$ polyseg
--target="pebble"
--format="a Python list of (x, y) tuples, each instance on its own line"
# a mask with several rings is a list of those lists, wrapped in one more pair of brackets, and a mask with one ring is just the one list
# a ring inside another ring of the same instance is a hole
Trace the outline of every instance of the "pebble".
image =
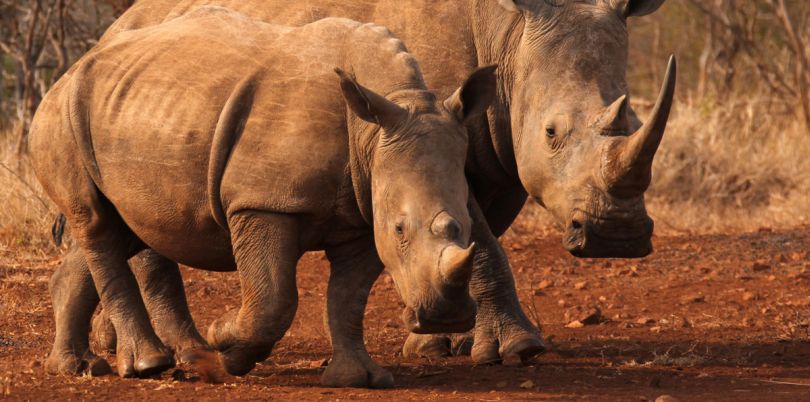
[(679, 399), (676, 398), (672, 396), (668, 395), (665, 394), (660, 396), (655, 399), (655, 402), (679, 402)]

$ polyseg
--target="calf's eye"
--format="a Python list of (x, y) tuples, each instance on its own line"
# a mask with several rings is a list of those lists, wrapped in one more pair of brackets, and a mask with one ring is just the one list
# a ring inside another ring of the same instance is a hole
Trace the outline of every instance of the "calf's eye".
[(546, 134), (548, 138), (553, 138), (556, 136), (556, 132), (554, 128), (553, 127), (549, 127), (547, 128), (546, 129)]
[(402, 236), (403, 234), (403, 223), (399, 222), (395, 224), (395, 231), (397, 235)]

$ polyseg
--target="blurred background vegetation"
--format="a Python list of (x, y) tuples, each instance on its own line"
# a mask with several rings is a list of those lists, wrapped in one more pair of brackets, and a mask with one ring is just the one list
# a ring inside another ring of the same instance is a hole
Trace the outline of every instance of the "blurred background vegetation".
[[(654, 183), (648, 195), (650, 212), (657, 222), (658, 233), (680, 232), (695, 233), (805, 225), (810, 215), (810, 68), (808, 58), (810, 0), (670, 0), (654, 15), (629, 20), (631, 43), (628, 79), (633, 92), (632, 102), (643, 118), (655, 99), (669, 53), (677, 55), (679, 62), (678, 100), (663, 144), (656, 159)], [(0, 189), (0, 238), (45, 248), (53, 211), (25, 162), (25, 132), (42, 95), (81, 55), (93, 46), (109, 24), (131, 4), (133, 0), (0, 0)], [(529, 205), (514, 230), (540, 232), (549, 230), (550, 220), (539, 207)]]

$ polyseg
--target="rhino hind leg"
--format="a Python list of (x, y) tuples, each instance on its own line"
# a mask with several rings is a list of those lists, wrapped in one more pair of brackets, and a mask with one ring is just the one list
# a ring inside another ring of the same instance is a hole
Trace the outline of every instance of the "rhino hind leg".
[(354, 387), (391, 388), (394, 384), (392, 375), (373, 361), (365, 348), (363, 334), (363, 323), (364, 313), (370, 290), (384, 267), (376, 253), (372, 238), (326, 250), (332, 266), (327, 292), (327, 326), (333, 349), (333, 356), (322, 377), (322, 385), (334, 387)]
[(206, 341), (199, 333), (189, 310), (181, 275), (178, 264), (149, 249), (143, 251), (131, 259), (130, 263), (140, 288), (148, 312), (158, 336), (162, 342), (174, 351), (175, 355), (179, 361), (189, 363), (193, 362), (201, 352), (211, 350)]
[(117, 340), (116, 354), (118, 375), (124, 377), (146, 377), (154, 375), (173, 367), (175, 363), (172, 354), (161, 342), (152, 328), (134, 276), (127, 262), (130, 257), (143, 249), (143, 244), (126, 225), (115, 209), (97, 189), (92, 183), (84, 187), (80, 187), (65, 204), (77, 206), (66, 211), (67, 219), (82, 250), (97, 291), (115, 329)]
[[(186, 363), (192, 363), (200, 356), (200, 352), (211, 349), (198, 331), (189, 310), (178, 265), (150, 249), (146, 249), (128, 261), (136, 278), (148, 312), (157, 335), (164, 344), (174, 351), (177, 360)], [(95, 345), (114, 354), (116, 346), (116, 335), (115, 330), (106, 311), (102, 309), (93, 321), (92, 332)]]
[(234, 375), (245, 375), (259, 362), (265, 360), (270, 354), (275, 343), (280, 340), (289, 328), (296, 312), (298, 301), (295, 273), (297, 262), (302, 253), (299, 242), (298, 217), (293, 215), (269, 213), (258, 211), (246, 211), (232, 215), (228, 220), (232, 236), (233, 249), (241, 285), (242, 303), (240, 309), (229, 311), (210, 325), (208, 333), (208, 340), (211, 346), (219, 352), (219, 361), (228, 373)]
[(49, 374), (78, 375), (88, 373), (94, 376), (110, 374), (112, 370), (107, 361), (93, 354), (89, 349), (88, 334), (91, 317), (99, 301), (90, 273), (81, 251), (77, 247), (72, 247), (61, 264), (54, 272), (49, 283), (49, 289), (51, 294), (56, 326), (56, 334), (52, 349), (45, 363), (45, 369)]

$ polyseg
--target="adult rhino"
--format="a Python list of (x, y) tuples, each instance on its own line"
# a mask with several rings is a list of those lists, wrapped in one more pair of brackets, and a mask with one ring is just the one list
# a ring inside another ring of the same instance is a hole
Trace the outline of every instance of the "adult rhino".
[[(511, 271), (497, 238), (510, 226), (529, 196), (549, 210), (565, 230), (563, 246), (579, 257), (641, 257), (650, 253), (653, 225), (645, 210), (644, 193), (650, 182), (653, 157), (664, 132), (675, 89), (675, 62), (671, 59), (659, 98), (647, 122), (642, 125), (630, 106), (626, 78), (628, 41), (627, 18), (655, 12), (665, 0), (326, 0), (318, 1), (254, 0), (140, 0), (110, 27), (101, 42), (123, 31), (153, 25), (182, 15), (200, 4), (218, 4), (264, 20), (298, 25), (332, 15), (379, 23), (390, 27), (419, 59), (428, 86), (447, 97), (458, 82), (478, 66), (498, 63), (498, 95), (487, 116), (467, 124), (471, 142), (466, 167), (471, 190), (476, 201), (471, 208), (474, 220), (486, 220), (489, 229), (472, 231), (477, 245), (470, 291), (478, 306), (472, 357), (478, 363), (516, 357), (527, 358), (543, 350), (539, 334), (520, 308)], [(144, 292), (148, 303), (172, 318), (164, 321), (162, 337), (179, 350), (202, 346), (188, 315), (183, 298), (165, 299), (160, 291), (146, 286)], [(52, 292), (63, 294), (91, 294), (93, 288), (81, 256), (72, 256), (56, 273)], [(135, 263), (143, 284), (170, 271), (179, 279), (175, 264), (152, 253)], [(405, 346), (406, 353), (448, 354), (448, 338), (411, 334)], [(81, 360), (64, 345), (87, 341), (86, 324), (56, 330), (66, 341), (54, 346), (54, 352), (77, 362)], [(90, 317), (86, 307), (56, 314)], [(63, 317), (62, 322), (86, 322)], [(183, 289), (178, 280), (173, 287)]]
[(369, 290), (385, 264), (406, 306), (411, 331), (466, 331), (474, 326), (475, 306), (468, 292), (473, 249), (464, 164), (467, 147), (466, 121), (484, 113), (495, 93), (494, 66), (475, 70), (461, 88), (442, 102), (426, 89), (416, 61), (384, 27), (331, 17), (296, 29), (265, 23), (219, 7), (203, 7), (161, 25), (122, 33), (98, 46), (47, 94), (33, 121), (30, 140), (31, 159), (41, 184), (69, 221), (118, 336), (117, 356), (119, 376), (150, 375), (173, 365), (172, 357), (153, 333), (127, 260), (146, 246), (175, 261), (205, 269), (239, 270), (243, 305), (212, 323), (207, 336), (228, 373), (242, 376), (264, 359), (290, 326), (297, 306), (296, 263), (303, 251), (325, 249), (332, 266), (327, 293), (327, 320), (334, 355), (322, 378), (325, 385), (391, 387), (392, 376), (373, 362), (364, 347), (362, 321)]

